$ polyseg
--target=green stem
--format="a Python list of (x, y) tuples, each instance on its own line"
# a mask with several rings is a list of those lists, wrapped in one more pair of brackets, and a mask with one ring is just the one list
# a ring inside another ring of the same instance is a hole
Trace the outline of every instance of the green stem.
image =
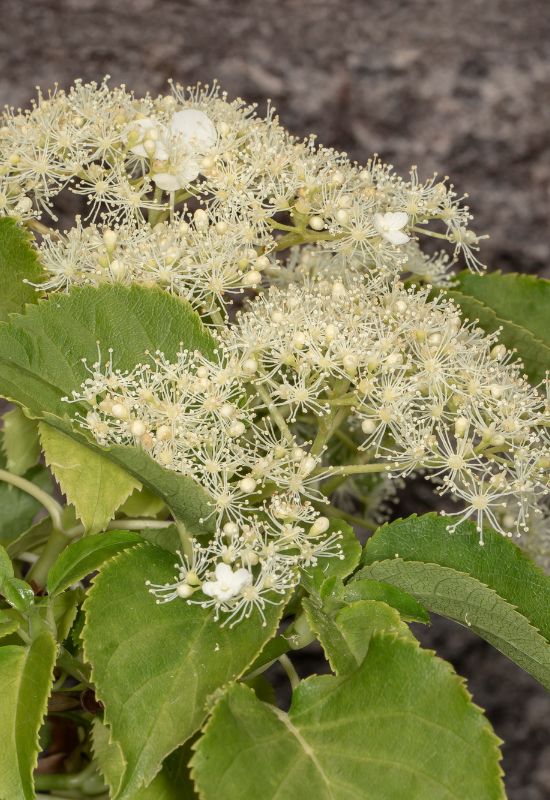
[(289, 680), (291, 687), (293, 691), (297, 688), (300, 682), (300, 678), (294, 666), (289, 658), (286, 654), (282, 654), (284, 655), (279, 656), (279, 662), (285, 671)]
[(325, 516), (337, 519), (342, 519), (353, 525), (369, 530), (376, 530), (378, 526), (362, 518), (339, 509), (331, 505), (327, 506), (322, 503), (314, 503), (315, 507)]
[(175, 523), (180, 539), (184, 555), (186, 555), (190, 562), (191, 562), (193, 554), (193, 548), (192, 537), (186, 528), (185, 524), (181, 521), (176, 520)]
[(36, 499), (48, 512), (52, 520), (53, 527), (63, 531), (62, 516), (63, 509), (61, 505), (56, 501), (46, 492), (41, 489), (31, 482), (20, 476), (14, 475), (7, 471), (0, 469), (0, 480), (15, 486)]
[(409, 229), (411, 230), (434, 238), (442, 239), (446, 241), (450, 241), (447, 235), (443, 234), (423, 228), (414, 226)]
[(272, 402), (268, 392), (263, 384), (256, 384), (255, 387), (258, 393), (267, 407), (268, 412), (287, 440), (292, 446), (294, 443), (294, 438), (286, 421), (281, 413)]
[(70, 543), (71, 539), (64, 531), (54, 527), (42, 552), (37, 560), (30, 569), (26, 577), (27, 581), (32, 581), (39, 587), (45, 587), (49, 570), (59, 555), (65, 548)]
[(81, 683), (90, 688), (92, 688), (90, 677), (90, 668), (70, 653), (65, 648), (61, 647), (57, 659), (57, 665), (63, 669), (68, 674), (75, 678)]

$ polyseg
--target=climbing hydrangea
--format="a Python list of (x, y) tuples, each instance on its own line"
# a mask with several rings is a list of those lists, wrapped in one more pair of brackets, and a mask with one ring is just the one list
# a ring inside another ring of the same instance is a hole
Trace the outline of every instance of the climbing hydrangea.
[[(230, 101), (217, 87), (174, 87), (168, 96), (136, 98), (123, 87), (111, 89), (106, 80), (40, 96), (29, 111), (6, 110), (0, 132), (0, 210), (37, 232), (39, 257), (48, 275), (36, 291), (69, 291), (73, 286), (118, 283), (159, 287), (188, 301), (210, 327), (217, 344), (213, 359), (182, 347), (175, 360), (158, 351), (127, 372), (114, 368), (115, 352), (88, 366), (89, 378), (66, 400), (89, 407), (77, 417), (101, 445), (138, 446), (161, 466), (196, 480), (209, 496), (211, 541), (192, 540), (179, 556), (173, 583), (148, 586), (160, 603), (180, 598), (210, 608), (230, 625), (286, 597), (305, 571), (342, 557), (342, 533), (331, 517), (354, 519), (345, 502), (360, 499), (365, 513), (373, 496), (382, 501), (406, 477), (418, 473), (435, 482), (439, 493), (448, 497), (449, 529), (473, 516), (483, 543), (483, 524), (516, 536), (544, 526), (550, 459), (547, 400), (526, 382), (512, 352), (460, 316), (454, 304), (432, 290), (452, 283), (451, 266), (459, 259), (478, 271), (478, 236), (469, 229), (470, 213), (451, 185), (434, 177), (422, 183), (414, 167), (406, 181), (376, 156), (361, 166), (342, 154), (288, 134), (269, 105), (265, 117), (241, 100)], [(65, 232), (54, 226), (62, 194), (73, 193), (79, 211)], [(428, 238), (443, 241), (449, 247), (435, 254), (422, 249)]]

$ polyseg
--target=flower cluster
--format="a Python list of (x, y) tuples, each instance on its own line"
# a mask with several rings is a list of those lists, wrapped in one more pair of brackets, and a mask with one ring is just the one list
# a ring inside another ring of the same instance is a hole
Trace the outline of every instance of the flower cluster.
[[(448, 255), (428, 256), (421, 251), (419, 240), (434, 236), (451, 244), (455, 258), (462, 254), (470, 267), (478, 269), (478, 236), (468, 229), (471, 214), (449, 184), (434, 177), (421, 183), (414, 168), (406, 181), (376, 157), (363, 166), (351, 162), (345, 154), (315, 145), (314, 136), (300, 141), (284, 130), (270, 106), (264, 119), (240, 99), (230, 102), (218, 87), (173, 87), (170, 95), (136, 98), (123, 86), (111, 89), (106, 81), (101, 84), (76, 82), (67, 92), (58, 89), (46, 96), (40, 94), (29, 111), (6, 109), (0, 129), (0, 214), (9, 214), (45, 236), (41, 254), (49, 276), (41, 288), (51, 291), (67, 290), (72, 284), (129, 281), (160, 285), (192, 299), (206, 316), (223, 309), (225, 295), (259, 285), (266, 271), (288, 264), (288, 248), (304, 246), (332, 256), (336, 267), (348, 271), (379, 272), (391, 279), (398, 273), (410, 273), (437, 286), (448, 283)], [(45, 227), (44, 220), (56, 220), (56, 204), (62, 191), (74, 194), (85, 204), (73, 228), (65, 233)]]
[(321, 557), (343, 557), (339, 543), (341, 535), (314, 506), (327, 502), (319, 490), (315, 472), (319, 460), (306, 452), (287, 428), (282, 431), (272, 423), (260, 394), (249, 393), (255, 370), (251, 360), (236, 358), (218, 352), (212, 362), (199, 353), (180, 352), (172, 363), (160, 353), (126, 373), (113, 368), (112, 353), (106, 365), (99, 359), (92, 367), (80, 393), (73, 392), (72, 402), (85, 401), (93, 407), (80, 421), (101, 444), (139, 445), (160, 465), (194, 479), (207, 491), (216, 530), (212, 541), (202, 547), (194, 541), (191, 561), (182, 559), (174, 584), (151, 587), (161, 601), (191, 596), (200, 588), (200, 604), (228, 613), (230, 621), (248, 616), (254, 606), (262, 611), (272, 594), (285, 595), (298, 579), (300, 569), (315, 566)]
[[(465, 320), (443, 295), (432, 298), (432, 288), (450, 286), (450, 267), (460, 257), (476, 271), (479, 238), (469, 229), (470, 211), (446, 179), (421, 182), (414, 167), (406, 181), (375, 156), (362, 166), (342, 154), (288, 134), (269, 105), (264, 117), (240, 99), (230, 102), (218, 87), (173, 88), (168, 96), (136, 98), (123, 86), (112, 89), (105, 83), (80, 84), (39, 97), (29, 111), (6, 110), (0, 130), (0, 214), (9, 215), (40, 234), (39, 256), (48, 277), (36, 288), (50, 293), (103, 282), (157, 286), (189, 301), (213, 331), (217, 349), (208, 355), (183, 349), (171, 357), (158, 351), (126, 372), (115, 368), (112, 355), (88, 367), (89, 377), (69, 401), (88, 405), (78, 418), (101, 445), (139, 446), (161, 466), (197, 481), (208, 497), (211, 541), (193, 540), (179, 557), (173, 582), (149, 585), (159, 603), (178, 598), (210, 608), (231, 624), (284, 599), (305, 571), (322, 559), (342, 557), (341, 533), (329, 517), (357, 518), (340, 510), (346, 496), (362, 506), (362, 518), (378, 519), (381, 505), (408, 475), (425, 475), (449, 501), (450, 528), (473, 516), (481, 536), (485, 523), (510, 536), (529, 533), (538, 548), (544, 542), (550, 456), (547, 400), (526, 382), (512, 352)], [(61, 192), (71, 192), (81, 206), (69, 230), (49, 229)], [(450, 252), (428, 253), (421, 248), (428, 236), (450, 244)]]

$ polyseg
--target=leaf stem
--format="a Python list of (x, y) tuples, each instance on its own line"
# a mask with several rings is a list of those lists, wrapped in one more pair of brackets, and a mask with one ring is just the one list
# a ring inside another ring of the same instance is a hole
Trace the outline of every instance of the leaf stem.
[(26, 580), (34, 583), (41, 588), (45, 586), (49, 570), (59, 555), (71, 541), (71, 537), (59, 528), (54, 527), (40, 556), (32, 566), (26, 576)]
[(300, 682), (300, 678), (294, 666), (289, 658), (286, 654), (282, 654), (278, 659), (279, 662), (285, 671), (289, 680), (291, 687), (293, 691), (297, 688)]
[(63, 508), (59, 503), (46, 492), (28, 480), (20, 476), (15, 475), (5, 470), (0, 469), (0, 480), (15, 486), (36, 499), (46, 510), (50, 516), (54, 527), (61, 531), (63, 530), (62, 517)]

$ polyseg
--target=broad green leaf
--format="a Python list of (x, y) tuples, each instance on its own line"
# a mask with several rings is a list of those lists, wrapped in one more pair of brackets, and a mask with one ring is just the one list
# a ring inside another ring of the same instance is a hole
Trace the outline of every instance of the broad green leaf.
[(338, 674), (349, 673), (356, 669), (366, 656), (371, 639), (377, 633), (386, 632), (405, 637), (412, 637), (411, 633), (396, 611), (385, 603), (372, 600), (360, 600), (342, 608), (334, 614), (329, 614), (312, 600), (304, 599), (303, 606), (309, 625), (318, 638), (332, 669)]
[(550, 641), (550, 578), (519, 548), (509, 539), (488, 528), (484, 530), (484, 546), (479, 546), (479, 535), (474, 524), (470, 522), (462, 523), (453, 534), (447, 530), (448, 520), (434, 512), (419, 517), (415, 515), (383, 526), (370, 538), (365, 547), (362, 559), (363, 564), (395, 558), (438, 564), (466, 573), (492, 589), (502, 598), (512, 605), (536, 627), (546, 639)]
[(17, 475), (23, 475), (38, 462), (40, 454), (40, 444), (38, 438), (37, 426), (36, 421), (29, 419), (20, 408), (16, 407), (5, 413), (3, 417), (4, 426), (3, 447), (6, 457), (7, 470)]
[(362, 570), (359, 575), (393, 584), (415, 596), (428, 610), (453, 619), (477, 633), (532, 675), (550, 691), (550, 646), (547, 641), (514, 606), (501, 598), (495, 591), (471, 576), (453, 569), (436, 564), (414, 561), (404, 561), (399, 558), (374, 563)]
[(343, 520), (332, 519), (326, 536), (341, 531), (342, 537), (340, 542), (343, 558), (336, 557), (320, 558), (316, 566), (303, 569), (303, 582), (306, 587), (318, 591), (325, 580), (331, 577), (343, 578), (352, 573), (359, 563), (361, 556), (361, 546), (351, 526)]
[(32, 774), (37, 761), (39, 748), (38, 733), (45, 712), (52, 679), (52, 672), (55, 661), (56, 647), (53, 637), (47, 630), (43, 630), (28, 647), (12, 645), (0, 647), (0, 731), (0, 799), (5, 800), (31, 800), (35, 797)]
[(144, 528), (139, 532), (141, 537), (145, 540), (162, 548), (173, 553), (182, 549), (181, 539), (177, 529), (176, 525), (172, 525), (162, 528)]
[(52, 531), (52, 525), (50, 517), (44, 517), (6, 545), (6, 549), (11, 558), (16, 558), (26, 551), (33, 551), (45, 544)]
[(189, 305), (161, 290), (135, 286), (129, 287), (111, 286), (77, 288), (67, 295), (53, 297), (47, 302), (28, 308), (25, 315), (14, 317), (9, 324), (0, 326), (0, 395), (24, 407), (29, 415), (40, 419), (104, 456), (134, 476), (149, 490), (163, 499), (194, 535), (206, 532), (199, 520), (212, 512), (208, 495), (191, 479), (165, 469), (155, 462), (141, 448), (117, 446), (102, 449), (73, 422), (66, 417), (86, 412), (85, 405), (69, 405), (61, 399), (78, 389), (89, 374), (82, 359), (91, 364), (97, 360), (98, 340), (105, 360), (109, 346), (113, 348), (113, 365), (119, 369), (131, 369), (146, 358), (148, 352), (162, 351), (168, 358), (174, 358), (181, 347), (201, 350), (207, 357), (213, 354), (216, 343)]
[(31, 607), (34, 601), (34, 593), (30, 585), (25, 581), (15, 577), (5, 578), (0, 588), (0, 593), (10, 605), (18, 611), (25, 612)]
[(299, 798), (305, 793), (317, 800), (464, 800), (468, 798), (503, 800), (505, 796), (500, 773), (498, 740), (451, 667), (428, 651), (421, 650), (414, 641), (375, 635), (370, 644), (367, 657), (356, 671), (340, 676), (320, 676), (303, 681), (294, 692), (291, 708), (288, 714), (258, 700), (250, 689), (240, 684), (232, 686), (216, 706), (203, 734), (194, 747), (195, 751), (191, 764), (192, 774), (202, 800), (225, 800)]
[(69, 587), (100, 568), (105, 561), (121, 552), (125, 549), (143, 541), (142, 537), (137, 533), (129, 531), (113, 531), (88, 536), (76, 541), (64, 550), (50, 569), (47, 581), (47, 590), (50, 595), (60, 594)]
[(528, 275), (491, 273), (482, 276), (463, 271), (458, 277), (458, 287), (448, 293), (470, 320), (478, 320), (480, 326), (489, 333), (501, 328), (500, 339), (508, 348), (516, 350), (518, 355), (524, 363), (527, 374), (532, 382), (537, 383), (544, 378), (546, 371), (550, 369), (550, 329), (548, 323), (550, 312), (550, 281)]
[(360, 600), (376, 600), (381, 601), (396, 609), (405, 621), (413, 622), (429, 623), (429, 615), (419, 602), (412, 596), (395, 586), (377, 581), (364, 579), (351, 581), (343, 588), (342, 599), (348, 603)]
[(146, 578), (158, 584), (172, 580), (174, 573), (174, 555), (152, 544), (143, 544), (126, 551), (107, 562), (95, 580), (85, 604), (86, 622), (82, 637), (86, 657), (92, 666), (92, 675), (98, 697), (105, 706), (105, 719), (127, 762), (117, 798), (128, 800), (139, 787), (150, 782), (167, 755), (193, 735), (205, 718), (210, 695), (245, 672), (265, 644), (275, 633), (284, 606), (268, 606), (266, 613), (267, 624), (263, 627), (259, 615), (255, 614), (232, 629), (214, 621), (212, 611), (203, 609), (200, 605), (177, 601), (158, 605), (145, 586)]
[(118, 512), (132, 518), (155, 517), (165, 508), (165, 504), (163, 500), (146, 489), (142, 488), (133, 492), (119, 509)]
[(6, 320), (11, 313), (20, 313), (25, 303), (35, 303), (40, 295), (35, 288), (24, 282), (26, 280), (38, 283), (44, 278), (44, 272), (38, 261), (35, 249), (31, 245), (32, 238), (29, 232), (18, 226), (13, 219), (5, 217), (0, 220), (0, 320)]
[[(185, 746), (172, 753), (164, 762), (161, 770), (148, 786), (137, 790), (132, 796), (132, 800), (192, 800), (197, 797), (194, 791), (189, 775), (188, 762), (191, 754), (189, 748)], [(125, 768), (125, 762), (119, 745), (115, 741), (110, 740), (109, 729), (96, 718), (93, 724), (93, 750), (100, 772), (114, 795), (122, 779)]]
[(40, 438), (46, 461), (67, 499), (75, 508), (77, 516), (82, 522), (87, 532), (94, 533), (104, 530), (116, 511), (125, 501), (134, 490), (140, 488), (140, 484), (133, 476), (105, 457), (41, 421), (39, 427)]
[[(31, 495), (6, 482), (0, 480), (0, 543), (7, 546), (29, 528), (41, 506)], [(23, 477), (35, 484), (40, 488), (49, 492), (52, 488), (52, 481), (49, 473), (42, 465), (31, 468)], [(5, 453), (3, 447), (3, 440), (4, 432), (0, 430), (0, 470), (6, 470), (7, 466)]]
[(10, 609), (2, 609), (0, 612), (0, 639), (1, 639), (15, 632), (19, 627), (20, 622), (16, 614), (18, 613)]
[(10, 578), (14, 576), (14, 572), (12, 563), (10, 558), (6, 550), (0, 545), (0, 590), (3, 583), (6, 578)]

